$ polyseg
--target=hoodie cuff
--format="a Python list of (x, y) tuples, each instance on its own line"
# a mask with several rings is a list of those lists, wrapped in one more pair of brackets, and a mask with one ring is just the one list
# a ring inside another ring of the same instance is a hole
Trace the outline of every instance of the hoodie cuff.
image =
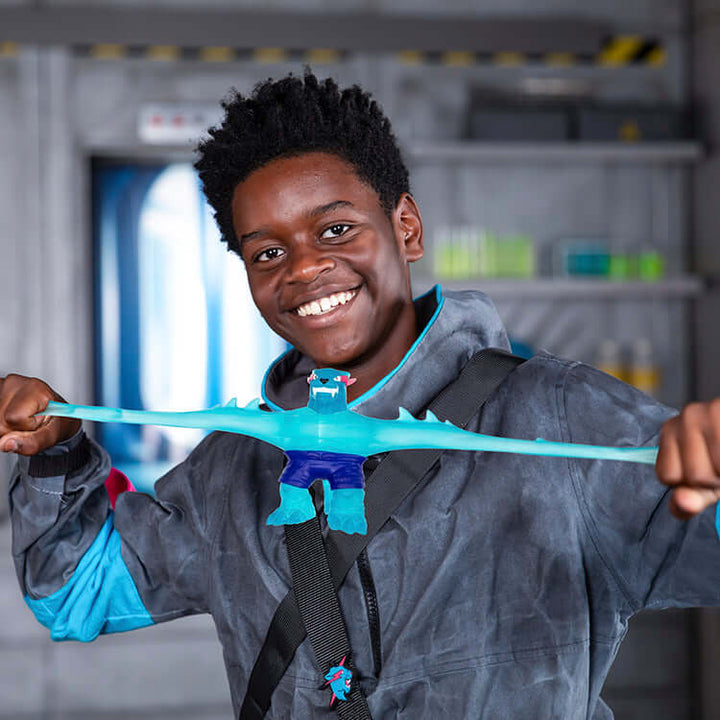
[(90, 460), (89, 442), (84, 432), (80, 430), (71, 438), (29, 458), (27, 474), (35, 478), (57, 477), (66, 476), (79, 469)]

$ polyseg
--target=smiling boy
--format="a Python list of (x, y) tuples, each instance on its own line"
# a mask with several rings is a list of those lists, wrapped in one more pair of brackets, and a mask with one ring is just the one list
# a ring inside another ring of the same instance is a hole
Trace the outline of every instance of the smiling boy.
[(350, 390), (349, 400), (361, 395), (397, 366), (417, 335), (408, 264), (422, 257), (422, 224), (416, 204), (408, 192), (403, 192), (389, 216), (382, 208), (376, 190), (360, 179), (348, 161), (326, 152), (311, 152), (297, 156), (278, 159), (256, 170), (234, 189), (232, 205), (233, 223), (254, 301), (269, 326), (320, 367), (338, 367), (349, 370), (358, 381)]
[[(374, 718), (611, 718), (600, 696), (602, 684), (633, 613), (644, 608), (720, 604), (720, 551), (712, 506), (720, 493), (720, 402), (694, 403), (678, 414), (593, 368), (540, 353), (511, 374), (467, 429), (502, 436), (620, 445), (660, 445), (657, 467), (492, 453), (447, 452), (370, 542), (357, 570), (350, 571), (338, 594), (348, 628), (356, 673)], [(477, 292), (443, 293), (438, 289), (413, 301), (408, 265), (422, 256), (423, 226), (390, 126), (375, 103), (357, 87), (342, 91), (309, 75), (260, 84), (249, 98), (238, 94), (226, 103), (226, 120), (200, 148), (198, 169), (225, 242), (244, 259), (254, 300), (268, 324), (295, 347), (273, 364), (264, 381), (263, 397), (275, 411), (299, 407), (307, 402), (307, 375), (313, 367), (334, 366), (358, 379), (347, 391), (351, 407), (363, 414), (393, 418), (401, 405), (419, 416), (479, 348), (508, 346), (504, 329), (487, 296)], [(13, 375), (0, 381), (0, 449), (20, 453), (11, 495), (16, 563), (26, 601), (55, 638), (91, 638), (200, 612), (212, 613), (223, 649), (234, 707), (240, 709), (252, 667), (276, 608), (292, 584), (281, 529), (265, 523), (277, 501), (277, 479), (283, 467), (283, 453), (254, 439), (214, 432), (184, 462), (156, 484), (157, 500), (139, 493), (124, 493), (111, 513), (104, 484), (111, 460), (72, 420), (35, 418), (57, 394), (41, 381)], [(328, 717), (327, 695), (309, 644), (304, 642), (273, 696), (268, 718)]]

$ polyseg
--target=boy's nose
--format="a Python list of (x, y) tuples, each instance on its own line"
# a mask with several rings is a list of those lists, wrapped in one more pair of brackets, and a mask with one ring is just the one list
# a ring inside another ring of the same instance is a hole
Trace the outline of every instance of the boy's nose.
[(321, 273), (333, 268), (335, 264), (333, 259), (324, 253), (322, 249), (314, 248), (299, 248), (292, 251), (290, 259), (288, 282), (296, 282), (309, 283), (316, 279)]

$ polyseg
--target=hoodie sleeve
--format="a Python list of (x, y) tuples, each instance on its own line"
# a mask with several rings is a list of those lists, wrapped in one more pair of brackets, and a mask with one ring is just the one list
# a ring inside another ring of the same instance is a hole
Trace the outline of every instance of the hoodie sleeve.
[[(569, 467), (587, 529), (597, 551), (632, 609), (720, 605), (720, 545), (715, 523), (716, 506), (687, 521), (677, 520), (669, 511), (669, 489), (658, 481), (653, 465), (607, 461), (570, 459)], [(558, 395), (559, 413), (565, 436), (571, 442), (621, 446), (657, 446), (662, 423), (677, 413), (630, 386), (587, 365), (576, 364), (568, 369)]]
[(55, 640), (72, 639), (90, 641), (102, 633), (126, 631), (185, 615), (207, 611), (207, 564), (213, 522), (210, 499), (212, 479), (220, 477), (228, 459), (218, 457), (216, 434), (208, 436), (182, 464), (156, 483), (157, 500), (144, 493), (121, 493), (113, 512), (105, 483), (111, 468), (107, 452), (81, 432), (72, 439), (34, 457), (20, 457), (10, 487), (10, 503), (13, 534), (13, 556), (20, 585), (27, 604)]

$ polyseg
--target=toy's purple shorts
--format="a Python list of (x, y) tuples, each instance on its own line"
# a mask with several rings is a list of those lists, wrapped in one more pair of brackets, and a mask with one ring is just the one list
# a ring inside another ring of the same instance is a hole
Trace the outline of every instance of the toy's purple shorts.
[(364, 485), (364, 477), (362, 467), (365, 457), (357, 455), (319, 451), (286, 451), (288, 462), (278, 481), (282, 483), (305, 489), (309, 488), (316, 479), (324, 479), (329, 481), (332, 490), (343, 489), (362, 489)]

